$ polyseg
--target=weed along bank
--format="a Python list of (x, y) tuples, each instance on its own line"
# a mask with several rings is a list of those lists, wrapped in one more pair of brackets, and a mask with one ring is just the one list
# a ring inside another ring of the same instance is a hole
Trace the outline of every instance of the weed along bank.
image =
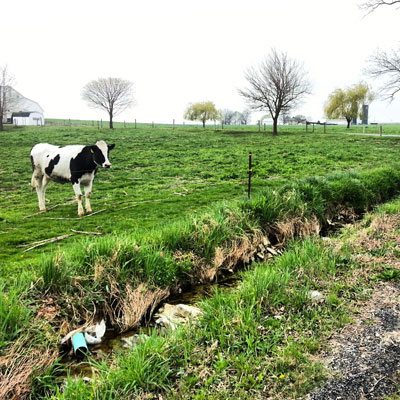
[[(400, 175), (394, 149), (397, 138), (384, 138), (380, 144), (373, 139), (325, 135), (323, 151), (312, 145), (321, 140), (318, 133), (300, 135), (287, 132), (274, 140), (250, 131), (247, 135), (180, 130), (176, 127), (172, 130), (159, 131), (114, 129), (108, 142), (117, 143), (113, 155), (113, 168), (98, 176), (92, 198), (101, 213), (79, 217), (71, 203), (71, 190), (60, 185), (48, 187), (46, 213), (37, 213), (34, 193), (23, 190), (32, 173), (24, 163), (11, 165), (4, 156), (7, 173), (2, 183), (6, 196), (0, 200), (0, 205), (15, 204), (2, 221), (0, 240), (4, 245), (2, 310), (0, 397), (62, 399), (155, 397), (176, 398), (211, 398), (219, 393), (225, 398), (299, 398), (318, 386), (325, 378), (322, 366), (311, 361), (311, 355), (321, 349), (323, 340), (349, 320), (348, 300), (357, 295), (358, 277), (346, 283), (347, 273), (361, 271), (354, 263), (349, 246), (340, 247), (340, 251), (317, 236), (358, 220), (379, 204), (389, 201), (400, 193)], [(237, 273), (238, 283), (228, 289), (222, 284), (207, 289), (205, 296), (195, 305), (173, 300), (199, 285), (223, 281)], [(45, 127), (34, 131), (36, 141), (46, 143), (52, 134), (53, 141), (65, 146), (71, 139), (62, 127), (52, 130)], [(6, 139), (17, 155), (29, 154), (31, 138), (10, 133)], [(105, 356), (101, 347), (111, 336), (125, 335), (126, 343)], [(66, 377), (65, 370), (76, 364), (78, 356), (91, 375)], [(80, 128), (73, 132), (73, 142), (86, 141), (93, 128)], [(378, 168), (382, 161), (376, 149), (384, 147), (387, 167)], [(251, 195), (248, 199), (249, 168), (251, 172)], [(68, 365), (57, 362), (60, 357), (67, 357)], [(21, 178), (8, 172), (12, 169), (21, 173)], [(252, 161), (249, 165), (249, 151), (243, 149), (252, 148)], [(338, 146), (338, 137), (343, 141), (343, 148)], [(124, 152), (118, 145), (124, 140)]]

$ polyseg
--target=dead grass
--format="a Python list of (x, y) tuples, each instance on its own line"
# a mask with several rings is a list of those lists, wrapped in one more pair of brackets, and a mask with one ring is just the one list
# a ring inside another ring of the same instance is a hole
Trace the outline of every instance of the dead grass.
[(217, 248), (213, 263), (214, 267), (218, 269), (222, 268), (231, 272), (232, 272), (241, 264), (248, 264), (252, 261), (254, 261), (255, 256), (258, 252), (262, 251), (261, 246), (268, 246), (270, 243), (267, 237), (263, 235), (261, 231), (256, 231), (251, 238), (245, 237), (235, 240), (226, 248)]
[(36, 314), (36, 318), (40, 320), (41, 319), (48, 320), (46, 321), (51, 321), (55, 319), (59, 316), (60, 312), (60, 308), (56, 301), (52, 298), (50, 297), (45, 299), (44, 299), (42, 303), (37, 310)]
[(31, 390), (32, 377), (35, 373), (39, 373), (44, 371), (55, 362), (58, 356), (58, 349), (31, 348), (27, 351), (22, 350), (28, 346), (27, 340), (21, 340), (14, 343), (7, 355), (0, 358), (0, 398), (3, 400), (21, 400), (28, 396)]
[(367, 267), (377, 265), (389, 265), (393, 268), (400, 269), (400, 262), (398, 255), (400, 252), (400, 238), (398, 231), (400, 224), (400, 215), (390, 215), (384, 214), (373, 217), (369, 226), (365, 228), (360, 228), (361, 223), (358, 224), (358, 229), (355, 238), (350, 242), (355, 254), (353, 257), (357, 262)]
[(321, 227), (316, 217), (312, 216), (310, 219), (297, 217), (293, 218), (280, 222), (276, 223), (274, 227), (274, 232), (276, 236), (279, 243), (286, 243), (287, 241), (296, 237), (304, 238), (313, 235), (317, 235), (320, 233)]
[(154, 313), (155, 309), (161, 302), (163, 300), (168, 297), (170, 292), (169, 289), (160, 289), (162, 288), (149, 289), (145, 283), (141, 283), (138, 287), (134, 289), (129, 285), (126, 286), (126, 292), (124, 296), (120, 301), (120, 305), (112, 309), (113, 321), (119, 328), (121, 332), (125, 332), (137, 326), (145, 315), (151, 315)]

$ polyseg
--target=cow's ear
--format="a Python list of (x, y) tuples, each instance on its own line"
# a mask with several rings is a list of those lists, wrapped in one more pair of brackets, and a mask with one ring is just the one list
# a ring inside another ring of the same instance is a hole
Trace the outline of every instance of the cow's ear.
[(111, 150), (115, 147), (115, 144), (110, 144), (109, 146), (108, 144), (108, 149)]
[(96, 145), (89, 146), (90, 148), (90, 152), (93, 154), (95, 151)]

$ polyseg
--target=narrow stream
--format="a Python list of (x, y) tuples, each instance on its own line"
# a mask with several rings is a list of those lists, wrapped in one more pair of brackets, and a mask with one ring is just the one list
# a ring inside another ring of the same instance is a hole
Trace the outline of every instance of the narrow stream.
[[(162, 330), (157, 324), (155, 324), (154, 319), (145, 325), (121, 334), (112, 329), (107, 330), (101, 344), (89, 346), (90, 356), (92, 360), (98, 361), (110, 359), (117, 353), (133, 347), (136, 342), (140, 339), (141, 335), (149, 335), (156, 329)], [(232, 289), (238, 286), (240, 279), (239, 274), (235, 274), (213, 283), (198, 285), (184, 292), (170, 296), (164, 303), (175, 305), (182, 304), (191, 306), (210, 296), (216, 288)], [(90, 378), (93, 374), (92, 367), (87, 359), (81, 360), (74, 356), (71, 350), (61, 358), (61, 363), (65, 368), (65, 373), (61, 376), (79, 377)]]

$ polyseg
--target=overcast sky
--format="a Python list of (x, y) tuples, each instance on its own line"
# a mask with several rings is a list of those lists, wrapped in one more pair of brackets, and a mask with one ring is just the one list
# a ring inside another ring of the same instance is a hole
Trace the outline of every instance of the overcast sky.
[[(141, 122), (161, 122), (182, 121), (185, 108), (191, 102), (210, 100), (220, 109), (243, 110), (247, 105), (239, 95), (237, 89), (246, 86), (244, 75), (246, 68), (257, 65), (274, 48), (287, 52), (289, 56), (303, 63), (312, 84), (312, 93), (294, 113), (301, 113), (314, 120), (323, 120), (323, 104), (334, 89), (349, 86), (363, 79), (376, 88), (379, 82), (367, 80), (363, 73), (367, 59), (377, 48), (390, 49), (399, 45), (400, 10), (393, 7), (382, 7), (366, 17), (357, 6), (362, 0), (162, 0), (79, 0), (20, 0), (16, 1), (6, 0), (1, 7), (2, 48), (0, 65), (7, 65), (16, 80), (15, 88), (26, 97), (36, 101), (44, 108), (46, 118), (107, 119), (107, 114), (89, 108), (81, 99), (81, 90), (88, 81), (102, 77), (118, 77), (134, 82), (136, 106), (115, 118), (119, 121), (136, 119)], [(370, 105), (370, 122), (400, 122), (400, 96), (392, 104), (376, 101)]]

